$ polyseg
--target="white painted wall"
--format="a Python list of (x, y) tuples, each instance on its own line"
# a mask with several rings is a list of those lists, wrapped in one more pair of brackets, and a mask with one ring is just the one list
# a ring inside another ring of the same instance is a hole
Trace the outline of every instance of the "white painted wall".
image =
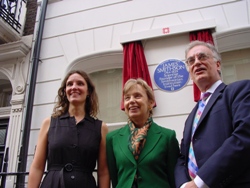
[[(131, 40), (142, 39), (156, 98), (157, 106), (154, 111), (154, 120), (161, 125), (175, 130), (179, 141), (182, 136), (183, 125), (187, 116), (195, 104), (193, 101), (192, 81), (190, 80), (186, 87), (179, 91), (168, 93), (160, 90), (154, 85), (153, 74), (155, 69), (158, 64), (168, 59), (175, 59), (184, 60), (184, 50), (189, 41), (189, 32), (198, 29), (206, 28), (208, 22), (207, 28), (213, 28), (215, 42), (220, 50), (221, 48), (228, 50), (250, 47), (250, 34), (249, 30), (250, 26), (250, 0), (192, 0), (188, 1), (174, 0), (104, 0), (100, 1), (96, 0), (52, 0), (48, 5), (40, 57), (41, 61), (38, 71), (38, 75), (34, 103), (29, 152), (30, 156), (28, 160), (28, 169), (33, 157), (34, 148), (37, 140), (38, 132), (43, 119), (51, 114), (53, 107), (53, 103), (62, 79), (65, 73), (74, 67), (83, 68), (87, 68), (89, 73), (97, 70), (106, 69), (107, 65), (114, 68), (122, 67), (122, 56), (115, 56), (119, 59), (105, 58), (105, 53), (109, 54), (122, 53), (122, 42)], [(171, 31), (167, 34), (163, 34), (162, 29), (168, 27)], [(226, 42), (233, 38), (229, 46)], [(244, 38), (246, 40), (234, 40), (238, 38), (240, 39)], [(245, 32), (242, 35), (243, 28)]]

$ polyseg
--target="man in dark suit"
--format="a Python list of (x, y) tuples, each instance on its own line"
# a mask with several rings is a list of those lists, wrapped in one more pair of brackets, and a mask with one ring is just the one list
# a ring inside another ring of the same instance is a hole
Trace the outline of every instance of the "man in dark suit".
[[(238, 81), (226, 86), (221, 80), (221, 56), (213, 45), (199, 41), (195, 41), (190, 43), (186, 51), (186, 61), (191, 78), (198, 87), (202, 94), (207, 92), (211, 93), (205, 102), (203, 101), (205, 107), (199, 119), (194, 120), (198, 109), (201, 102), (198, 103), (189, 115), (185, 123), (183, 135), (181, 142), (181, 152), (175, 170), (175, 179), (177, 187), (194, 188), (198, 187), (201, 188), (221, 188), (225, 187), (236, 188), (250, 188), (250, 80), (246, 80)], [(197, 121), (196, 128), (193, 128), (195, 120)]]

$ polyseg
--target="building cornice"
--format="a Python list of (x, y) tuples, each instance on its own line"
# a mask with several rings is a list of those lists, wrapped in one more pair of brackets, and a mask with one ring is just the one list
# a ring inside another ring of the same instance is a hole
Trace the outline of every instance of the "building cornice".
[(30, 50), (30, 46), (28, 46), (26, 42), (22, 40), (14, 42), (13, 42), (1, 45), (0, 46), (0, 62), (4, 60), (10, 60), (12, 59), (25, 57), (29, 52)]
[(249, 26), (247, 27), (237, 28), (237, 29), (225, 31), (226, 32), (215, 33), (214, 36), (213, 36), (217, 44), (218, 49), (220, 53), (230, 51), (241, 49), (250, 48), (250, 39), (249, 41), (250, 35), (250, 28)]

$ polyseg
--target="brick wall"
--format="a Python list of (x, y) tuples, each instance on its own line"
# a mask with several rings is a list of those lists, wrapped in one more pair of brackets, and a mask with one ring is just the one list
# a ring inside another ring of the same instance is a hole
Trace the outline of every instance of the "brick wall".
[(36, 21), (37, 7), (37, 0), (28, 0), (27, 3), (26, 21), (25, 24), (24, 29), (23, 36), (30, 35), (34, 33), (35, 21)]

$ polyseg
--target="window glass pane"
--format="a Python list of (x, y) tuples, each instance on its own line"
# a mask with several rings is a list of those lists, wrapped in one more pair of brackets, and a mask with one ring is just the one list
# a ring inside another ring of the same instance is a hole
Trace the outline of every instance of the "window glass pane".
[(223, 81), (227, 84), (231, 83), (238, 80), (249, 79), (250, 79), (249, 68), (250, 70), (250, 48), (246, 49), (244, 49), (227, 52), (221, 54), (222, 56), (222, 73)]
[(7, 129), (0, 129), (0, 145), (4, 145), (5, 144), (6, 130)]
[(4, 99), (3, 103), (4, 101), (3, 106), (3, 107), (7, 107), (12, 105), (10, 103), (12, 96), (12, 92), (4, 92), (4, 98), (2, 99)]
[(107, 123), (126, 122), (128, 117), (124, 114), (126, 113), (120, 109), (120, 107), (122, 96), (122, 69), (109, 69), (111, 70), (106, 70), (93, 73), (89, 74), (96, 87), (97, 92), (99, 100), (100, 110), (98, 117), (100, 119)]
[(0, 119), (0, 169), (2, 169), (3, 159), (5, 148), (5, 143), (7, 131), (8, 123), (9, 123), (9, 119)]
[[(2, 153), (0, 153), (0, 168), (2, 169), (3, 160), (4, 154)], [(0, 170), (1, 172), (3, 171), (1, 170)]]
[(11, 101), (12, 93), (12, 88), (10, 82), (6, 80), (2, 79), (0, 79), (0, 107), (4, 107), (11, 106), (10, 101)]

